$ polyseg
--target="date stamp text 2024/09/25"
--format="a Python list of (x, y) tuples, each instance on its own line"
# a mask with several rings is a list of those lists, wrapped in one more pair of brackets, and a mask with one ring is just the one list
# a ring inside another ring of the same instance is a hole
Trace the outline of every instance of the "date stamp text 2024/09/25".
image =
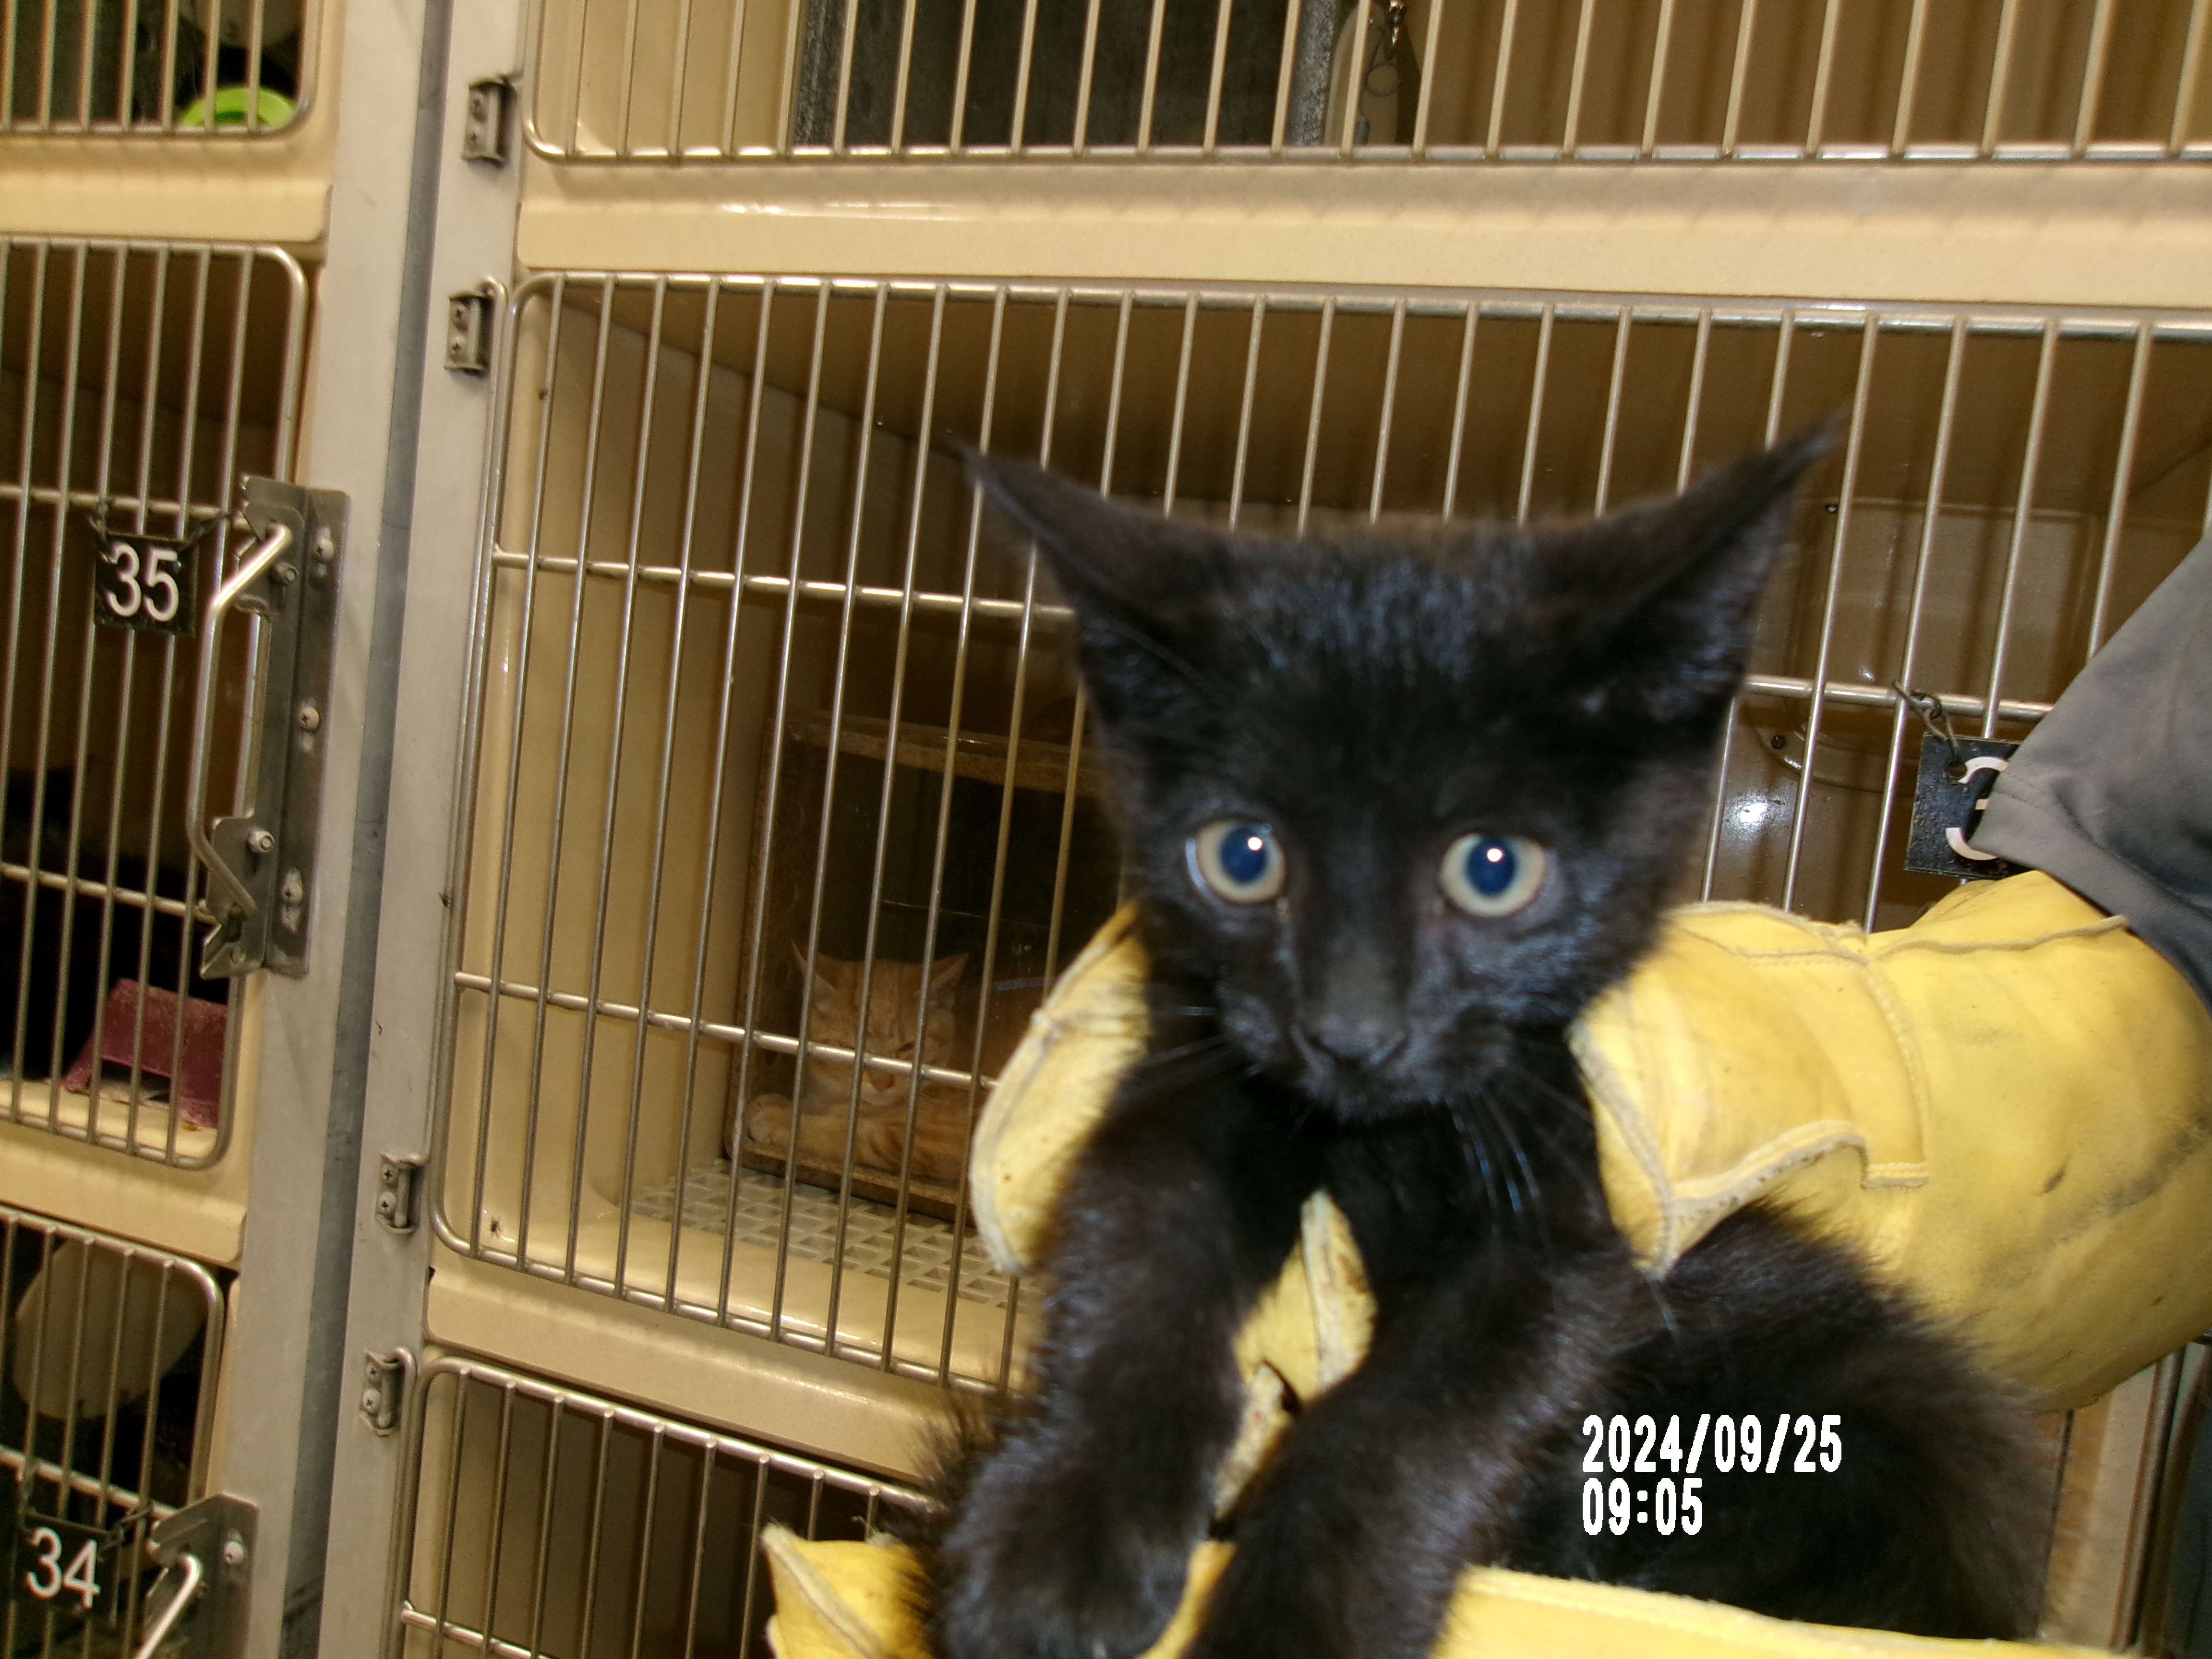
[[(1585, 1417), (1580, 1431), (1589, 1443), (1583, 1460), (1583, 1521), (1586, 1534), (1625, 1534), (1631, 1525), (1650, 1525), (1663, 1535), (1698, 1533), (1704, 1523), (1701, 1466), (1720, 1474), (1809, 1474), (1839, 1470), (1843, 1454), (1839, 1415), (1813, 1416), (1781, 1413), (1768, 1425), (1755, 1415), (1699, 1414), (1685, 1449), (1682, 1419), (1669, 1415), (1662, 1431), (1653, 1417)], [(1648, 1484), (1632, 1483), (1634, 1475), (1660, 1476)]]

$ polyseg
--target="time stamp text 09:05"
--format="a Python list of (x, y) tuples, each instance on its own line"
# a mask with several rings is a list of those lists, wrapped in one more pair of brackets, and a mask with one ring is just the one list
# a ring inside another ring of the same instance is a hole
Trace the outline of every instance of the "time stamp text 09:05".
[[(1625, 1534), (1632, 1524), (1650, 1524), (1663, 1535), (1698, 1533), (1704, 1523), (1701, 1464), (1720, 1474), (1833, 1473), (1842, 1465), (1841, 1416), (1784, 1413), (1765, 1425), (1757, 1415), (1699, 1414), (1685, 1451), (1681, 1418), (1669, 1415), (1662, 1432), (1653, 1417), (1587, 1416), (1579, 1431), (1589, 1443), (1583, 1462), (1582, 1517), (1586, 1534)], [(1632, 1485), (1631, 1475), (1661, 1475), (1656, 1482)]]

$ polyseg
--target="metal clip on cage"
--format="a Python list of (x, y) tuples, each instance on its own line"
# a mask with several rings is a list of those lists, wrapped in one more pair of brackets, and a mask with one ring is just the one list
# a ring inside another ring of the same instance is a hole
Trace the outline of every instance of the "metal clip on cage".
[[(337, 582), (348, 506), (343, 494), (251, 477), (245, 480), (245, 515), (258, 539), (211, 599), (200, 640), (187, 795), (190, 842), (207, 869), (216, 927), (206, 943), (201, 971), (209, 977), (231, 977), (264, 967), (295, 977), (305, 975), (323, 759), (322, 728), (329, 697), (337, 613)], [(262, 618), (251, 811), (207, 822), (208, 775), (223, 622), (234, 609)]]
[(191, 1659), (232, 1659), (242, 1651), (257, 1510), (253, 1504), (218, 1493), (179, 1511), (155, 1527), (151, 1545), (162, 1575), (148, 1600), (151, 1610), (131, 1659), (155, 1659), (191, 1614), (185, 1631)]

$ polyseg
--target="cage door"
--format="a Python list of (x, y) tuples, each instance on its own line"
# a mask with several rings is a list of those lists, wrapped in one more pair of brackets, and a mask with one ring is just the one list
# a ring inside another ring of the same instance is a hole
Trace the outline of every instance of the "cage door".
[[(199, 937), (226, 917), (193, 847), (196, 798), (211, 812), (237, 815), (261, 799), (271, 763), (248, 727), (255, 690), (280, 668), (271, 624), (247, 617), (204, 639), (209, 611), (261, 544), (234, 515), (241, 476), (287, 477), (291, 465), (306, 307), (306, 278), (295, 261), (275, 250), (213, 245), (106, 243), (25, 239), (0, 241), (0, 624), (9, 669), (0, 689), (0, 748), (7, 767), (0, 832), (0, 1121), (180, 1168), (212, 1164), (228, 1146), (234, 1009), (228, 980), (207, 971)], [(313, 589), (312, 558), (293, 556), (298, 592)]]

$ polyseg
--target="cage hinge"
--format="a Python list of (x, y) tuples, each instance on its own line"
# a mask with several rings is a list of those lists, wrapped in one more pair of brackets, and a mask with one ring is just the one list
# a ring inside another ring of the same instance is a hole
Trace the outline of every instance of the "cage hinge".
[(444, 366), (451, 372), (476, 375), (485, 375), (490, 368), (495, 297), (490, 283), (449, 295)]
[[(244, 481), (245, 516), (257, 539), (213, 599), (203, 632), (191, 787), (194, 846), (209, 871), (209, 901), (218, 921), (203, 951), (202, 974), (229, 978), (263, 968), (298, 978), (307, 972), (311, 901), (316, 876), (319, 819), (337, 617), (338, 581), (347, 532), (348, 499), (343, 493), (250, 477)], [(214, 688), (222, 621), (234, 609), (259, 618), (262, 661), (250, 811), (213, 819), (202, 836), (210, 750), (215, 739)]]
[(402, 1420), (407, 1389), (414, 1367), (413, 1356), (403, 1347), (382, 1353), (372, 1351), (365, 1354), (365, 1382), (359, 1403), (360, 1414), (373, 1431), (381, 1436), (397, 1432)]
[(464, 161), (485, 162), (495, 167), (504, 167), (510, 159), (509, 137), (514, 93), (514, 77), (503, 75), (479, 79), (470, 82), (466, 114), (462, 136), (461, 157)]
[(155, 1526), (149, 1544), (161, 1573), (142, 1610), (143, 1637), (132, 1652), (132, 1659), (155, 1659), (164, 1653), (179, 1659), (237, 1659), (245, 1650), (257, 1511), (252, 1502), (225, 1494), (214, 1494), (179, 1510)]
[(422, 1159), (385, 1155), (381, 1161), (379, 1190), (374, 1206), (378, 1220), (390, 1231), (402, 1235), (412, 1233), (417, 1225), (418, 1201), (424, 1166)]

